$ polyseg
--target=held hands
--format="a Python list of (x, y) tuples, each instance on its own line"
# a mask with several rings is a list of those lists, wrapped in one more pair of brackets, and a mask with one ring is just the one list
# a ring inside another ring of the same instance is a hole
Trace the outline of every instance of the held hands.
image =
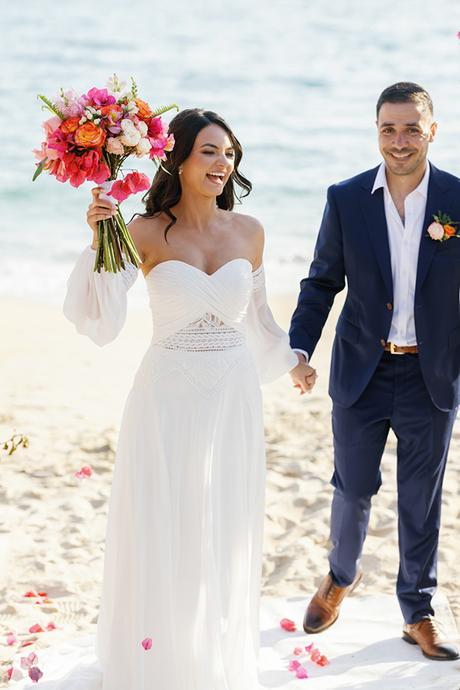
[(317, 378), (316, 370), (307, 364), (305, 357), (300, 353), (296, 353), (298, 357), (299, 361), (298, 365), (289, 372), (295, 388), (300, 388), (300, 396), (307, 392), (310, 393), (314, 386)]
[(93, 199), (88, 208), (87, 215), (87, 222), (93, 231), (94, 235), (93, 240), (92, 247), (96, 249), (98, 237), (98, 230), (97, 223), (102, 220), (106, 220), (115, 215), (116, 211), (116, 206), (110, 201), (104, 198), (100, 199), (99, 197), (103, 190), (102, 188), (96, 187), (91, 190), (92, 192)]

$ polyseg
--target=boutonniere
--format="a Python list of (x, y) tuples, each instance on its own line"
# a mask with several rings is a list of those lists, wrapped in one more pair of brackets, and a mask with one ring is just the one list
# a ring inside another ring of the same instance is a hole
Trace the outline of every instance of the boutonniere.
[(456, 227), (460, 224), (454, 221), (446, 214), (439, 212), (433, 215), (434, 221), (428, 228), (428, 235), (434, 240), (441, 241), (445, 241), (453, 237), (460, 237), (460, 230)]

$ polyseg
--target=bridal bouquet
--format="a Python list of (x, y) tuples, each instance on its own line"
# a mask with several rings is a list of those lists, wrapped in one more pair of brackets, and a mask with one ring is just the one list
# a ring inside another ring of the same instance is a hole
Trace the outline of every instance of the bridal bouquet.
[[(147, 175), (137, 172), (131, 172), (117, 180), (125, 160), (130, 156), (142, 157), (148, 155), (158, 166), (166, 157), (165, 152), (173, 150), (174, 144), (173, 135), (168, 135), (168, 127), (159, 116), (174, 108), (178, 109), (176, 104), (152, 109), (148, 103), (138, 97), (137, 86), (133, 78), (129, 87), (114, 74), (103, 90), (95, 87), (79, 97), (73, 90), (63, 91), (52, 101), (42, 95), (38, 96), (53, 116), (44, 122), (45, 139), (39, 149), (34, 150), (37, 165), (33, 181), (45, 170), (62, 182), (68, 182), (76, 188), (86, 181), (92, 181), (103, 187), (105, 194), (120, 202), (132, 194), (146, 190), (151, 186)], [(125, 268), (124, 258), (139, 267), (140, 258), (118, 206), (114, 217), (98, 222), (99, 238), (94, 270), (100, 272), (102, 267), (107, 271), (116, 272)]]

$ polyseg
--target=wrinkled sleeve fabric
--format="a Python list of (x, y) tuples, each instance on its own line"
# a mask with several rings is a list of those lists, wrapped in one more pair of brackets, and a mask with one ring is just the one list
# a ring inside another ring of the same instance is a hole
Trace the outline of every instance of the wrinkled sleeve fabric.
[(126, 269), (113, 274), (102, 270), (99, 274), (93, 270), (96, 252), (91, 247), (87, 247), (78, 258), (67, 283), (67, 291), (63, 307), (64, 314), (68, 320), (74, 324), (78, 333), (85, 335), (98, 345), (102, 346), (114, 340), (121, 330), (126, 320), (127, 308), (127, 292), (134, 283), (138, 274), (138, 270), (134, 265), (127, 263)]
[(270, 382), (294, 368), (298, 363), (298, 357), (290, 347), (288, 334), (277, 324), (267, 303), (264, 268), (260, 266), (253, 274), (253, 289), (247, 315), (247, 331), (248, 343), (254, 357), (260, 381), (262, 384)]

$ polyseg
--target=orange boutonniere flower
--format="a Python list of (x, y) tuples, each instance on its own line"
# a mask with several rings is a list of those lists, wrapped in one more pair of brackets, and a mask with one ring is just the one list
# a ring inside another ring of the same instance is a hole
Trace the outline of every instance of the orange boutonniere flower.
[(453, 221), (447, 214), (443, 214), (440, 210), (438, 214), (433, 216), (434, 221), (428, 228), (428, 234), (433, 240), (440, 241), (445, 241), (453, 237), (460, 237), (460, 231), (457, 227), (459, 223)]

